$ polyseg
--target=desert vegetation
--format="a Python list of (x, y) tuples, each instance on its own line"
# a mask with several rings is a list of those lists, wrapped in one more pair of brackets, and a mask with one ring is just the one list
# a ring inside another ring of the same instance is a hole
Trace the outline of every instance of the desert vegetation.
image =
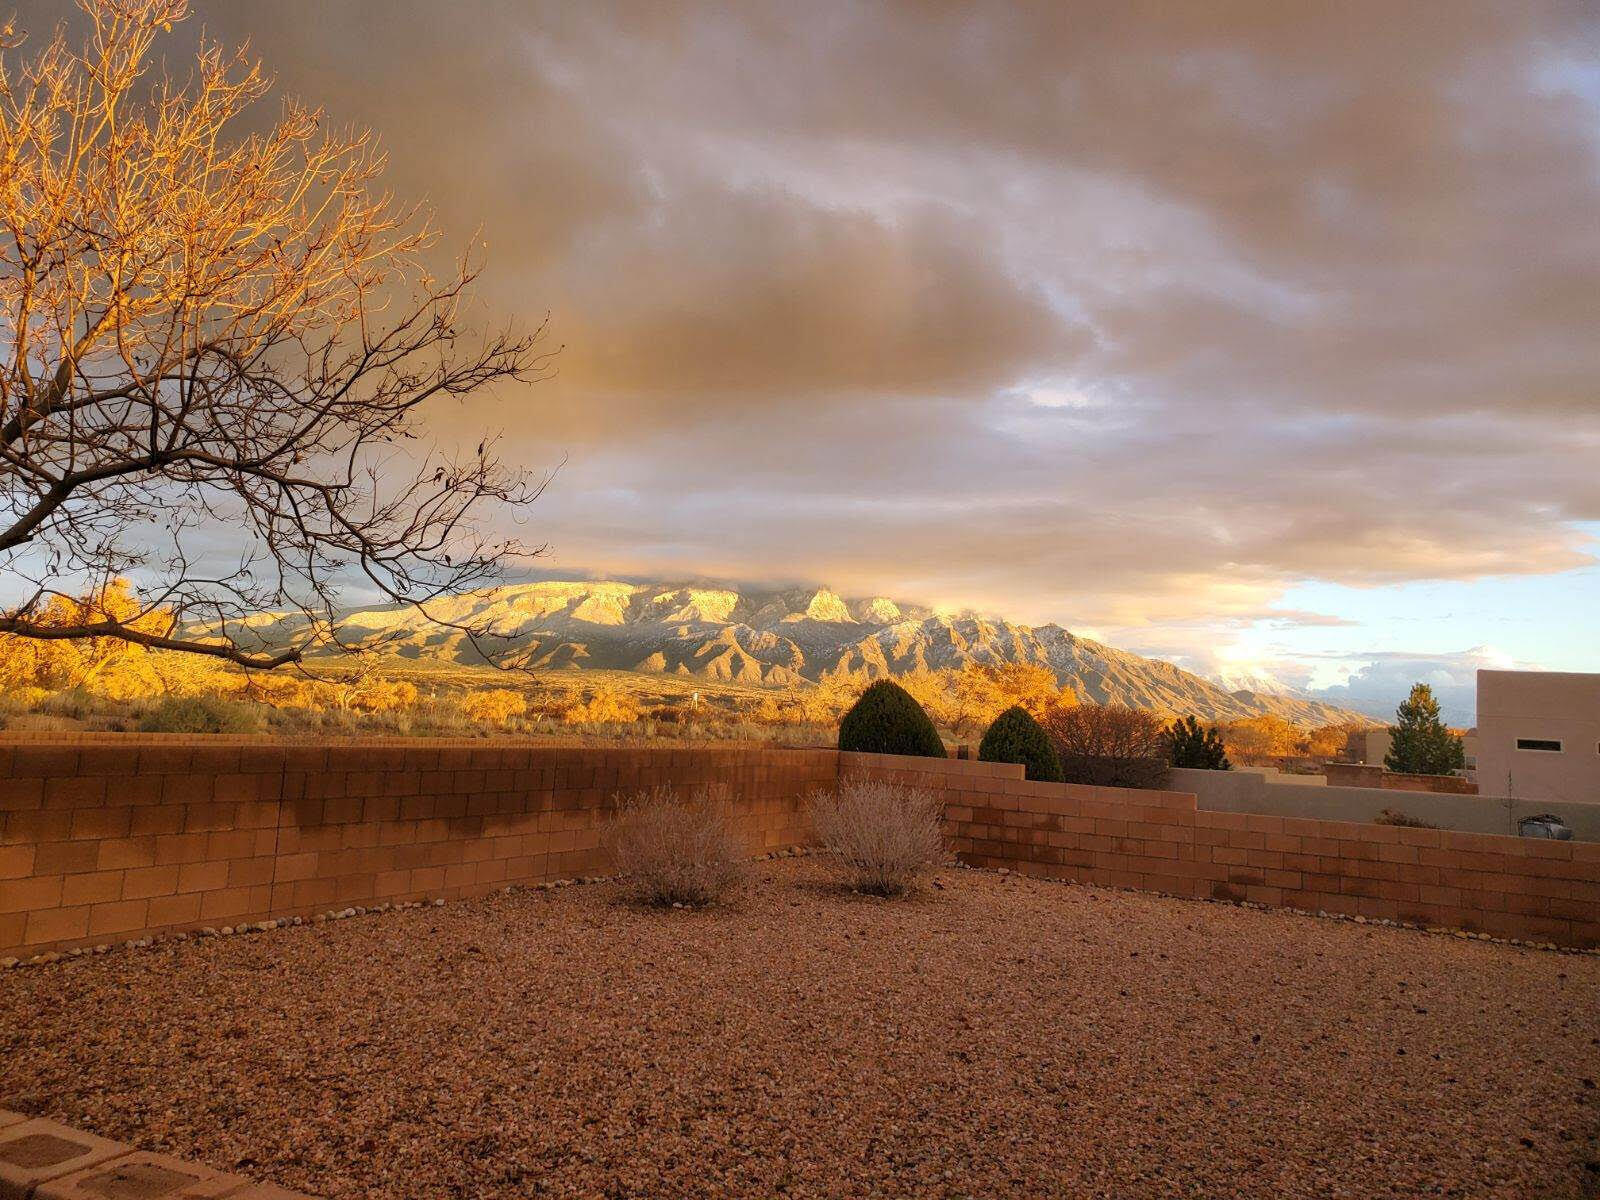
[(973, 663), (959, 670), (918, 671), (896, 676), (896, 683), (913, 697), (938, 727), (949, 731), (955, 741), (976, 740), (1005, 710), (1017, 706), (1035, 714), (1056, 707), (1076, 705), (1079, 701), (1073, 689), (1062, 687), (1048, 668), (1030, 663)]
[[(998, 726), (996, 737), (1025, 718), (1039, 723), (1062, 760), (1165, 755), (1155, 744), (1165, 727), (1158, 715), (1081, 703), (1043, 668), (1021, 664), (972, 664), (958, 670), (912, 672), (875, 689), (860, 675), (841, 675), (774, 688), (623, 671), (576, 670), (510, 671), (380, 653), (359, 660), (337, 655), (312, 657), (273, 671), (253, 670), (223, 659), (180, 653), (115, 636), (44, 638), (0, 634), (0, 727), (21, 731), (96, 731), (233, 732), (580, 738), (609, 741), (736, 742), (814, 746), (836, 744), (845, 714), (866, 703), (848, 723), (852, 746), (895, 747), (894, 753), (944, 753), (944, 742), (970, 744)], [(1349, 725), (1306, 732), (1273, 716), (1219, 727), (1228, 756), (1243, 762), (1283, 761), (1285, 754), (1333, 756), (1343, 746)], [(39, 622), (76, 628), (106, 620), (166, 629), (172, 614), (152, 607), (123, 579), (80, 597), (54, 597), (42, 608)], [(1128, 772), (1078, 762), (1067, 778), (1084, 783), (1125, 778)], [(1034, 761), (1032, 777), (1050, 778), (1044, 759)]]
[(249, 706), (213, 696), (171, 696), (152, 705), (140, 720), (138, 726), (139, 732), (194, 733), (254, 733), (260, 729), (259, 715)]
[(604, 843), (629, 894), (641, 902), (661, 906), (698, 906), (717, 902), (735, 888), (746, 874), (749, 850), (732, 825), (731, 794), (725, 784), (701, 785), (686, 797), (670, 786), (661, 786), (621, 800), (617, 814), (604, 831)]
[(1191, 715), (1168, 724), (1159, 713), (1121, 706), (1055, 705), (1040, 711), (1039, 720), (1055, 745), (1066, 781), (1104, 786), (1161, 787), (1167, 765), (1225, 770), (1237, 763), (1316, 772), (1321, 762), (1341, 755), (1351, 732), (1372, 727), (1370, 723), (1350, 722), (1305, 729), (1271, 714), (1206, 727)]
[[(773, 688), (616, 671), (509, 671), (382, 654), (361, 660), (319, 656), (270, 673), (114, 638), (37, 639), (0, 634), (0, 728), (34, 732), (70, 731), (257, 732), (272, 734), (528, 737), (634, 742), (737, 742), (799, 746), (836, 745), (843, 716), (871, 690), (866, 679), (850, 675)], [(1137, 710), (1081, 704), (1071, 690), (1055, 687), (1041, 667), (984, 665), (901, 676), (872, 694), (881, 699), (893, 686), (901, 697), (869, 705), (899, 713), (893, 721), (881, 711), (870, 724), (905, 752), (943, 753), (944, 742), (969, 745), (987, 731), (1004, 732), (1026, 718), (1039, 724), (1062, 761), (1108, 757), (1164, 759), (1162, 718)], [(1347, 726), (1305, 732), (1274, 717), (1218, 728), (1228, 756), (1243, 762), (1270, 762), (1319, 749), (1327, 758), (1343, 747)], [(116, 580), (91, 596), (53, 599), (43, 619), (79, 624), (107, 611), (120, 619), (162, 622), (124, 581)], [(1103, 783), (1128, 778), (1128, 769), (1076, 760), (1069, 780)], [(1050, 778), (1045, 759), (1037, 759), (1029, 777)], [(851, 736), (868, 728), (858, 713)]]
[[(387, 656), (354, 662), (341, 657), (315, 659), (278, 671), (247, 670), (233, 663), (153, 648), (115, 637), (49, 640), (0, 634), (0, 728), (41, 732), (65, 731), (232, 732), (482, 736), (501, 735), (698, 741), (731, 740), (819, 745), (830, 740), (847, 688), (781, 693), (618, 672), (526, 672), (454, 666)], [(90, 598), (53, 600), (47, 611), (68, 623), (105, 610), (128, 617), (143, 608), (127, 583), (116, 581)]]
[(900, 896), (914, 890), (925, 873), (944, 860), (945, 854), (941, 829), (942, 805), (928, 790), (877, 780), (857, 779), (843, 782), (836, 792), (818, 792), (809, 799), (809, 813), (826, 861), (842, 881), (857, 891), (884, 896)]
[(1297, 766), (1314, 771), (1321, 762), (1336, 758), (1342, 754), (1350, 734), (1378, 726), (1377, 721), (1348, 721), (1306, 729), (1273, 714), (1264, 715), (1222, 724), (1218, 727), (1227, 756), (1234, 764)]

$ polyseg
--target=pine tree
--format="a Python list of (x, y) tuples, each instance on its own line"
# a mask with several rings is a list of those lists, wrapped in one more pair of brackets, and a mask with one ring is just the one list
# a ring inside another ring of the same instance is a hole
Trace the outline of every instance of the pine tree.
[(1228, 770), (1232, 767), (1226, 756), (1223, 741), (1216, 726), (1202, 727), (1193, 715), (1174, 722), (1168, 733), (1171, 763), (1173, 767), (1214, 770)]
[(1433, 775), (1445, 775), (1465, 766), (1464, 746), (1461, 738), (1448, 730), (1439, 717), (1439, 706), (1428, 684), (1416, 683), (1407, 700), (1397, 707), (1397, 723), (1389, 728), (1391, 748), (1384, 760), (1385, 767), (1394, 772)]

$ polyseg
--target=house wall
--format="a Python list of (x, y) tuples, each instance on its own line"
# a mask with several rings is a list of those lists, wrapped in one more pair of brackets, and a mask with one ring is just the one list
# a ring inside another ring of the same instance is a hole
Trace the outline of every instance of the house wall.
[[(1483, 792), (1506, 795), (1546, 806), (1559, 802), (1600, 802), (1600, 674), (1586, 673), (1481, 670), (1477, 673), (1478, 739), (1477, 778)], [(1552, 739), (1562, 742), (1561, 752), (1516, 749), (1518, 738)]]
[[(1382, 767), (1392, 747), (1391, 734), (1386, 726), (1352, 733), (1347, 740), (1346, 751), (1359, 763)], [(1475, 731), (1468, 731), (1462, 737), (1466, 768), (1475, 768), (1477, 755), (1477, 735)]]

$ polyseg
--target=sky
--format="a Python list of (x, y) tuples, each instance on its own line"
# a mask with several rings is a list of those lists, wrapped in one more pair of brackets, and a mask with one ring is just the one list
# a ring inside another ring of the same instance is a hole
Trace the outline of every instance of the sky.
[(512, 0), (199, 0), (192, 26), (231, 44), (247, 36), (286, 91), (381, 136), (396, 193), (432, 204), (447, 248), (482, 245), (484, 322), (549, 320), (557, 378), (478, 399), (441, 418), (441, 433), (503, 429), (506, 458), (556, 474), (525, 535), (551, 546), (543, 570), (807, 583), (1050, 622), (1224, 678), (1271, 679), (1389, 707), (1415, 678), (1436, 681), (1463, 717), (1477, 665), (1600, 671), (1593, 616), (1600, 586), (1600, 10), (1582, 0), (1256, 2), (575, 4)]

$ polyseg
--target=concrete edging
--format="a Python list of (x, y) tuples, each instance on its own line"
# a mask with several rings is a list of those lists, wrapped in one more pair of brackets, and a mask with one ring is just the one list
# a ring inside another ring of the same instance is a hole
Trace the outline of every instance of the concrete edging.
[(171, 1156), (141, 1150), (46, 1119), (0, 1109), (0, 1200), (257, 1200), (317, 1200), (309, 1195), (223, 1172)]

